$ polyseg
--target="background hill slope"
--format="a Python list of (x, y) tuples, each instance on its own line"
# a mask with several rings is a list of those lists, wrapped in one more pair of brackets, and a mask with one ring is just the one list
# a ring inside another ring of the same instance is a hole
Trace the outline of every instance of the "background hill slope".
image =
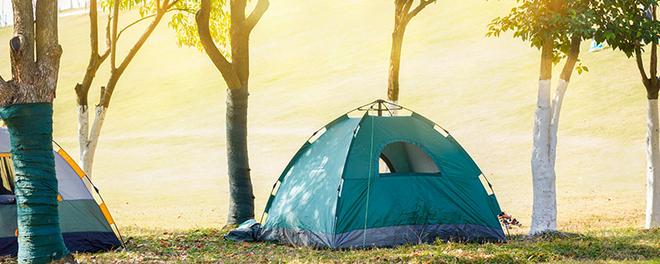
[[(216, 226), (223, 223), (227, 209), (226, 158), (224, 150), (224, 81), (204, 54), (194, 49), (177, 47), (174, 33), (164, 23), (153, 35), (119, 83), (107, 117), (96, 159), (94, 181), (100, 188), (120, 226), (138, 225), (143, 227), (182, 228)], [(502, 38), (485, 38), (488, 21), (509, 11), (514, 1), (468, 0), (433, 4), (413, 20), (407, 30), (403, 53), (401, 77), (401, 103), (430, 118), (449, 130), (470, 153), (493, 183), (502, 208), (528, 224), (531, 207), (531, 186), (530, 165), (532, 116), (535, 102), (539, 52), (505, 34)], [(337, 116), (357, 106), (385, 96), (393, 7), (389, 1), (305, 1), (275, 0), (253, 34), (249, 123), (250, 150), (257, 208), (261, 210), (273, 184), (292, 155), (310, 134)], [(611, 50), (588, 54), (585, 42), (582, 59), (591, 72), (574, 77), (568, 91), (560, 124), (557, 167), (560, 228), (572, 229), (642, 225), (645, 187), (644, 176), (645, 97), (634, 62)], [(56, 138), (73, 156), (77, 156), (75, 85), (83, 76), (88, 54), (87, 16), (61, 17), (60, 36), (64, 50), (56, 104)], [(9, 77), (8, 51), (7, 47), (0, 49), (0, 73)], [(0, 29), (0, 43), (5, 43), (11, 36), (11, 28)], [(124, 51), (141, 29), (135, 28), (124, 40)], [(107, 79), (107, 71), (102, 70), (97, 80)], [(97, 88), (89, 94), (96, 101), (99, 92)]]

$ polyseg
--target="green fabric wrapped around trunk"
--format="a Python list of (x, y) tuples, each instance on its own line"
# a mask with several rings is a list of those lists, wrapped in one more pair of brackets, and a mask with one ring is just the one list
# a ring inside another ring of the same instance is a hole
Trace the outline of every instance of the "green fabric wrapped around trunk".
[(16, 187), (15, 192), (17, 199), (18, 233), (19, 248), (18, 259), (19, 263), (47, 263), (55, 259), (59, 259), (69, 254), (62, 237), (59, 223), (57, 195), (58, 185), (56, 177), (52, 141), (52, 124), (53, 111), (52, 104), (46, 103), (21, 104), (0, 108), (0, 115), (10, 131), (11, 149), (16, 175)]

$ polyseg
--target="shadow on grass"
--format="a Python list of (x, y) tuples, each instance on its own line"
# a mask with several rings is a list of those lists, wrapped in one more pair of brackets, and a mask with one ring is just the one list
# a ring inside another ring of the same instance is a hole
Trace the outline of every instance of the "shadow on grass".
[[(556, 232), (543, 234), (531, 237), (518, 235), (511, 237), (509, 243), (501, 245), (497, 252), (518, 255), (521, 259), (525, 258), (536, 261), (607, 261), (636, 260), (660, 260), (660, 229), (653, 230), (633, 230), (603, 231), (593, 234), (583, 234)], [(499, 257), (508, 258), (508, 256), (496, 256)]]

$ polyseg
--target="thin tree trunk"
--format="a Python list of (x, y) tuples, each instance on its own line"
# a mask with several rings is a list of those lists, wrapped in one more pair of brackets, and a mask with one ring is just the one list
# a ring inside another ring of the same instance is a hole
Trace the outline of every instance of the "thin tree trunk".
[(249, 219), (254, 218), (254, 200), (253, 189), (251, 181), (247, 146), (247, 124), (248, 94), (247, 87), (237, 89), (228, 89), (227, 100), (226, 126), (228, 170), (229, 174), (230, 198), (228, 220), (228, 224), (239, 224)]
[(91, 178), (96, 151), (102, 128), (104, 123), (107, 110), (104, 106), (100, 105), (96, 106), (95, 113), (95, 117), (93, 123), (92, 128), (89, 132), (88, 139), (84, 142), (86, 142), (83, 153), (81, 155), (83, 163), (83, 170), (86, 172), (87, 176)]
[[(119, 13), (119, 2), (114, 3), (112, 9), (113, 16), (108, 21), (106, 28), (107, 34), (108, 50), (100, 55), (98, 51), (98, 27), (96, 7), (96, 1), (92, 0), (89, 5), (95, 9), (90, 12), (90, 36), (91, 52), (87, 70), (82, 83), (77, 84), (75, 88), (79, 106), (79, 112), (78, 116), (79, 124), (79, 136), (80, 158), (83, 164), (83, 169), (88, 177), (92, 177), (93, 165), (100, 135), (104, 122), (106, 113), (110, 103), (113, 92), (121, 76), (136, 55), (148, 39), (162, 19), (164, 15), (172, 6), (172, 2), (168, 1), (163, 1), (156, 11), (154, 18), (145, 31), (131, 48), (125, 57), (122, 61), (117, 61), (117, 45), (119, 33), (128, 28), (131, 24), (120, 31), (118, 27)], [(90, 132), (89, 125), (88, 93), (93, 81), (100, 66), (109, 56), (110, 59), (111, 75), (106, 86), (102, 88), (99, 105), (96, 106), (95, 112), (95, 116)]]
[(249, 36), (251, 31), (256, 25), (270, 5), (268, 0), (259, 0), (254, 9), (247, 18), (245, 14), (246, 0), (231, 1), (230, 9), (231, 15), (231, 26), (230, 30), (231, 40), (232, 62), (228, 61), (215, 44), (209, 26), (212, 6), (210, 0), (201, 0), (200, 9), (196, 15), (196, 21), (201, 44), (211, 60), (222, 75), (229, 88), (227, 92), (226, 134), (227, 140), (227, 153), (229, 178), (230, 200), (228, 220), (228, 224), (238, 224), (254, 217), (254, 198), (250, 175), (247, 141), (247, 121), (249, 66)]
[(647, 149), (646, 153), (647, 159), (647, 200), (646, 211), (645, 228), (653, 228), (660, 227), (660, 153), (659, 134), (658, 99), (648, 99), (647, 128)]
[(550, 132), (551, 119), (552, 113), (550, 105), (550, 80), (539, 80), (539, 86), (537, 108), (535, 114), (532, 160), (533, 192), (533, 208), (531, 229), (529, 234), (534, 234), (549, 230), (556, 230), (556, 203), (555, 174), (554, 169), (551, 165), (549, 160)]
[[(87, 105), (78, 105), (78, 131), (79, 151), (80, 159), (84, 161), (85, 154), (87, 150), (89, 130), (89, 113)], [(83, 171), (87, 172), (86, 170)]]
[(552, 59), (553, 42), (548, 42), (542, 47), (541, 66), (541, 72), (538, 89), (537, 106), (535, 114), (533, 133), (533, 145), (531, 165), (532, 165), (533, 189), (533, 202), (532, 221), (530, 230), (530, 234), (535, 234), (549, 230), (556, 230), (556, 201), (555, 172), (550, 160), (550, 135), (552, 120), (552, 108), (550, 99), (551, 95)]
[(399, 76), (400, 68), (401, 52), (403, 43), (403, 39), (405, 31), (405, 26), (397, 26), (392, 34), (392, 43), (390, 59), (389, 75), (388, 86), (388, 100), (394, 103), (397, 103), (399, 99)]

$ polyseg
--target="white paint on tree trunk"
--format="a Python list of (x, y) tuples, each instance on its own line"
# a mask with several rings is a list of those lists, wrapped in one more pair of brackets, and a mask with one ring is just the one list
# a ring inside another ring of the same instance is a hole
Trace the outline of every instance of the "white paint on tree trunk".
[(558, 138), (557, 137), (559, 121), (560, 113), (563, 101), (568, 85), (568, 81), (560, 79), (556, 89), (554, 98), (551, 106), (552, 108), (552, 116), (549, 135), (550, 137), (549, 152), (550, 166), (554, 168), (556, 159), (556, 151)]
[(556, 214), (557, 216), (556, 203), (555, 172), (550, 160), (550, 134), (552, 118), (552, 108), (550, 100), (550, 92), (551, 80), (539, 80), (537, 107), (535, 112), (535, 116), (533, 134), (533, 145), (531, 165), (532, 165), (533, 189), (533, 205), (532, 220), (530, 234), (536, 234), (545, 231), (552, 230), (556, 230)]
[(81, 143), (81, 158), (83, 162), (83, 169), (87, 175), (87, 176), (91, 178), (94, 159), (95, 157), (95, 153), (100, 135), (101, 129), (104, 123), (107, 108), (100, 106), (96, 106), (94, 122), (87, 138), (86, 138), (84, 146)]
[(660, 153), (659, 134), (658, 99), (648, 99), (647, 129), (647, 196), (646, 215), (645, 228), (655, 228), (660, 227)]
[(87, 150), (89, 129), (89, 113), (87, 105), (78, 105), (78, 122), (79, 150), (80, 160), (84, 160), (84, 154)]

